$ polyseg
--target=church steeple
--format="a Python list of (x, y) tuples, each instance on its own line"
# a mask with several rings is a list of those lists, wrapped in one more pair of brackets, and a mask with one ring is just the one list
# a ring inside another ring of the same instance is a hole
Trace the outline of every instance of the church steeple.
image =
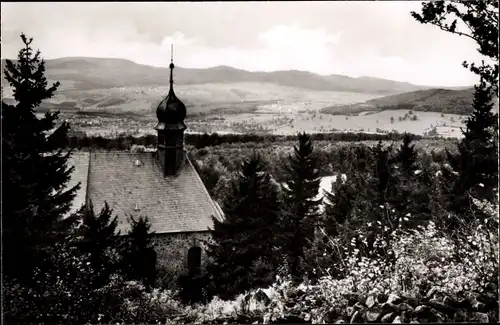
[(171, 51), (171, 62), (169, 66), (170, 70), (170, 84), (169, 91), (165, 99), (162, 100), (158, 106), (156, 112), (158, 120), (158, 124), (155, 128), (158, 133), (158, 141), (157, 146), (159, 159), (163, 168), (164, 175), (175, 175), (184, 162), (184, 131), (186, 127), (184, 120), (186, 116), (186, 106), (179, 100), (175, 94), (173, 86), (173, 71), (174, 67), (173, 58), (173, 45)]
[(171, 46), (171, 62), (169, 66), (170, 70), (170, 86), (169, 93), (173, 93), (173, 71), (174, 67), (173, 58), (173, 43)]

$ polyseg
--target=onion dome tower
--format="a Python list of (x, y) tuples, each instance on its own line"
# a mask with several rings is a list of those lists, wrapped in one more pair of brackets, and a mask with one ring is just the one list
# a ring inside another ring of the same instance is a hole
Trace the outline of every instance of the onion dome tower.
[(186, 115), (186, 106), (177, 97), (174, 92), (173, 85), (173, 71), (174, 67), (173, 58), (173, 45), (171, 51), (170, 76), (170, 86), (168, 94), (161, 102), (158, 106), (156, 112), (158, 123), (156, 127), (158, 137), (157, 148), (157, 155), (162, 165), (164, 176), (171, 176), (176, 174), (181, 167), (185, 160), (184, 145), (184, 132), (187, 128), (184, 122)]

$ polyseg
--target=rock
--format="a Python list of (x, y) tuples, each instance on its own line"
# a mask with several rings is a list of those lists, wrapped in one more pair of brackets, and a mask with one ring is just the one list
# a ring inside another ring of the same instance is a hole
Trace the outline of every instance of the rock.
[(418, 324), (420, 323), (416, 320), (412, 320), (411, 319), (410, 324)]
[(472, 314), (472, 317), (475, 322), (483, 323), (487, 323), (489, 322), (489, 318), (487, 314), (486, 313), (476, 312)]
[(350, 320), (350, 322), (351, 324), (356, 323), (358, 323), (362, 321), (362, 314), (360, 310), (357, 310), (353, 315)]
[(365, 303), (365, 304), (368, 308), (372, 308), (375, 304), (376, 303), (375, 301), (375, 297), (372, 295), (370, 295), (367, 299)]
[(394, 323), (402, 323), (400, 316), (398, 316), (391, 322)]
[(340, 319), (336, 321), (335, 324), (346, 324), (347, 322), (342, 319)]
[(366, 321), (370, 323), (377, 322), (381, 315), (381, 313), (371, 311), (367, 311), (365, 314), (365, 317)]
[(395, 318), (396, 314), (394, 312), (390, 312), (392, 313), (389, 313), (385, 315), (381, 318), (381, 323), (391, 323), (394, 318)]
[(387, 301), (388, 303), (399, 304), (401, 301), (402, 303), (402, 298), (399, 296), (393, 293), (391, 293), (388, 298)]

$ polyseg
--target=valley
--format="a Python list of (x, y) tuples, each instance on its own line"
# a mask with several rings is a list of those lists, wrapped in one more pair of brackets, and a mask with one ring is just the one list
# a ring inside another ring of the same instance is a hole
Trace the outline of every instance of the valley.
[[(174, 76), (175, 92), (187, 107), (188, 132), (295, 134), (299, 130), (313, 133), (338, 131), (349, 132), (385, 133), (394, 131), (454, 137), (459, 137), (464, 118), (472, 109), (472, 92), (470, 88), (460, 89), (433, 88), (401, 82), (367, 77), (354, 78), (335, 75), (323, 76), (301, 71), (251, 72), (224, 66), (204, 69), (175, 68)], [(92, 58), (63, 58), (47, 61), (47, 74), (50, 82), (60, 81), (61, 85), (53, 98), (42, 103), (38, 113), (59, 109), (62, 118), (71, 121), (73, 132), (84, 132), (90, 135), (114, 136), (120, 134), (140, 135), (153, 133), (156, 120), (156, 107), (168, 92), (168, 69), (137, 64), (127, 60)], [(14, 104), (11, 87), (2, 79), (3, 102)]]

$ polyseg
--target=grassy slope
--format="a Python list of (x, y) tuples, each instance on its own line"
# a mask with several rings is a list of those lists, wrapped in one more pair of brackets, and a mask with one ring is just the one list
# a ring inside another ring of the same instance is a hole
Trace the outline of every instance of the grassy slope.
[(474, 88), (467, 88), (458, 90), (442, 89), (432, 89), (409, 92), (381, 97), (368, 100), (363, 103), (359, 103), (340, 106), (331, 106), (323, 109), (324, 113), (336, 114), (355, 113), (365, 111), (378, 111), (404, 109), (419, 111), (435, 112), (455, 114), (468, 114), (472, 111), (472, 107)]

